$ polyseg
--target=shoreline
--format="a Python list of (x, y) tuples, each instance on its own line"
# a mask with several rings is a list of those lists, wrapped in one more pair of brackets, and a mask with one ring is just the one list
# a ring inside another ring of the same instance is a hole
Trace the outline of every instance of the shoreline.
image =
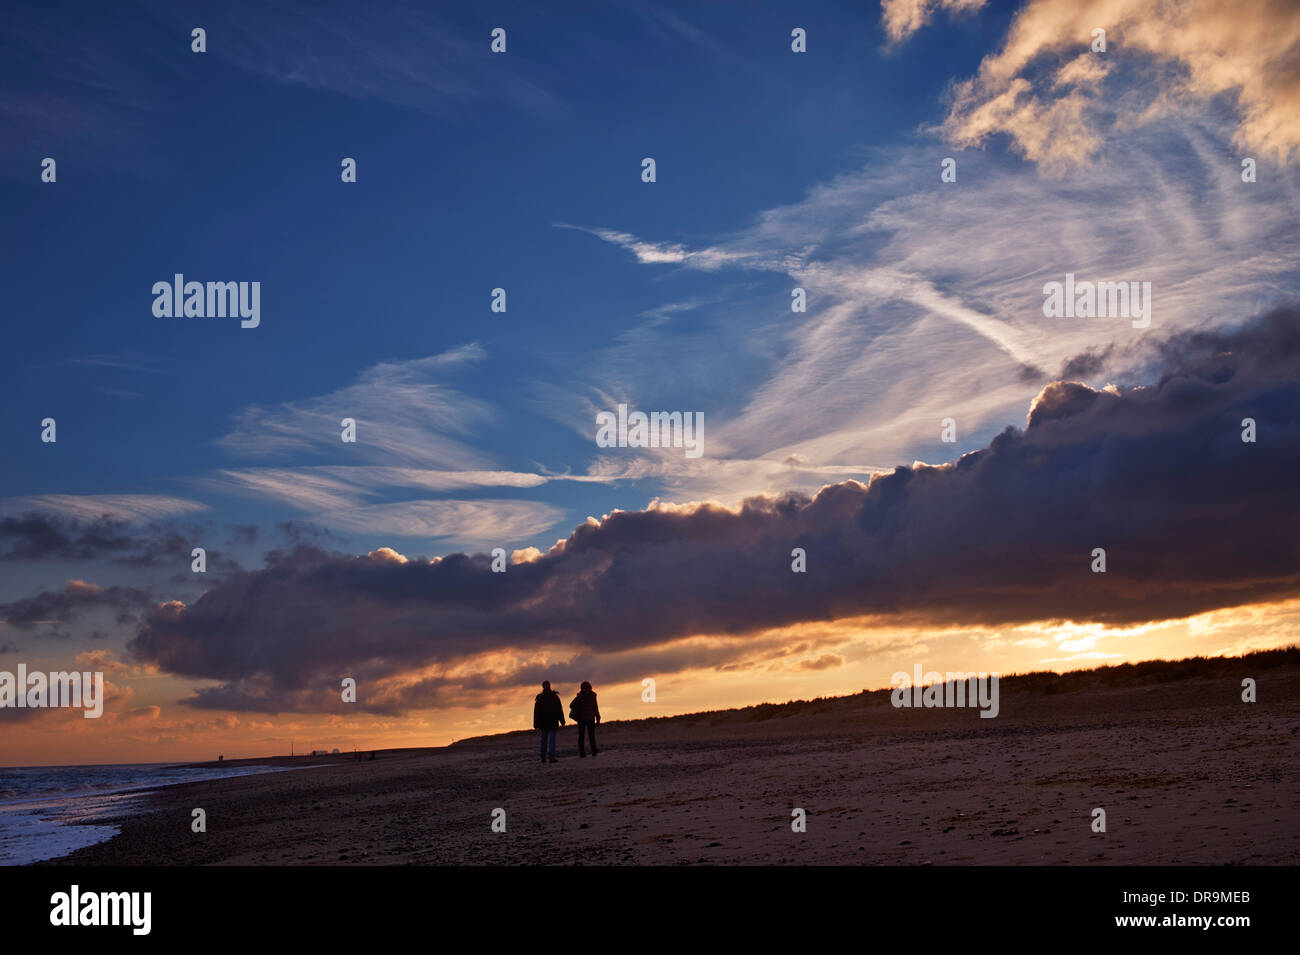
[[(266, 765), (260, 760), (248, 759), (235, 766), (225, 762), (212, 765), (222, 775), (205, 775), (203, 764), (108, 764), (98, 767), (73, 766), (49, 768), (65, 774), (76, 773), (83, 784), (77, 788), (63, 791), (52, 788), (0, 800), (0, 865), (31, 865), (61, 857), (71, 851), (107, 841), (120, 833), (120, 821), (152, 811), (147, 798), (179, 785), (203, 785), (216, 780), (239, 779), (291, 770), (315, 768), (321, 764), (297, 767)], [(78, 772), (99, 770), (102, 779), (90, 781)], [(127, 775), (127, 771), (148, 769), (148, 775)], [(116, 772), (118, 781), (103, 781), (102, 776)], [(38, 770), (42, 768), (21, 766), (18, 770)], [(42, 774), (41, 780), (50, 781), (48, 775)]]
[[(117, 836), (39, 865), (657, 864), (1080, 865), (1291, 865), (1300, 862), (1300, 798), (1293, 781), (1300, 776), (1300, 665), (1291, 653), (1268, 665), (1257, 655), (1134, 669), (1119, 681), (1097, 676), (1006, 678), (999, 717), (981, 720), (976, 709), (907, 710), (891, 706), (888, 691), (675, 717), (604, 723), (598, 729), (599, 758), (578, 759), (573, 726), (561, 730), (558, 765), (538, 764), (534, 733), (522, 731), (421, 749), (379, 750), (374, 761), (340, 753), (313, 773), (271, 772), (166, 786), (146, 795), (146, 812), (116, 820)], [(1258, 681), (1259, 703), (1242, 703), (1239, 684), (1246, 675)], [(190, 832), (194, 808), (206, 810), (207, 832)], [(1091, 831), (1096, 808), (1106, 811), (1107, 832)], [(792, 832), (792, 812), (803, 808), (807, 831)], [(506, 831), (492, 831), (495, 811), (505, 810)]]

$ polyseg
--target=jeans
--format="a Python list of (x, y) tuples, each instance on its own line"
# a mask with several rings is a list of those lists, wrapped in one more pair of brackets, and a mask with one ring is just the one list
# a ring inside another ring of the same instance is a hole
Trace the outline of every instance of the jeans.
[[(554, 758), (556, 745), (557, 729), (542, 729), (540, 732), (540, 754), (542, 759), (549, 757)], [(548, 752), (548, 741), (549, 743), (549, 755)]]
[(595, 720), (578, 720), (578, 746), (580, 755), (585, 755), (585, 744), (584, 731), (590, 738), (591, 751), (593, 756), (597, 753), (595, 734)]

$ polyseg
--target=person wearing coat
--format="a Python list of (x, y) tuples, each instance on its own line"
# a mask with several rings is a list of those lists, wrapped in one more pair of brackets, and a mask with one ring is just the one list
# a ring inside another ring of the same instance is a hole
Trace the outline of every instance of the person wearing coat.
[(570, 704), (570, 716), (577, 723), (579, 756), (585, 759), (585, 736), (590, 738), (591, 754), (593, 758), (598, 754), (595, 737), (595, 727), (600, 721), (597, 697), (590, 682), (584, 681), (579, 692)]
[(540, 747), (541, 761), (552, 763), (557, 762), (555, 752), (557, 727), (564, 725), (565, 721), (561, 699), (558, 693), (552, 690), (549, 681), (543, 681), (542, 692), (535, 697), (533, 720), (534, 729), (540, 731)]

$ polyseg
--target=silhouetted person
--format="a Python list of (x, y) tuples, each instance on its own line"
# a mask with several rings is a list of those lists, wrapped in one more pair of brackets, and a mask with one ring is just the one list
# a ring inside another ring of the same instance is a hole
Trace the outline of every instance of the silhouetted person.
[(557, 762), (555, 754), (557, 728), (565, 723), (562, 703), (558, 693), (552, 690), (549, 681), (543, 681), (542, 690), (535, 698), (533, 721), (534, 728), (540, 731), (540, 744), (541, 762), (546, 763), (549, 755), (549, 762), (553, 763)]
[(586, 757), (584, 733), (590, 738), (591, 754), (593, 758), (598, 754), (595, 737), (595, 725), (601, 722), (596, 695), (589, 682), (584, 681), (570, 706), (570, 715), (578, 725), (578, 745), (580, 757)]

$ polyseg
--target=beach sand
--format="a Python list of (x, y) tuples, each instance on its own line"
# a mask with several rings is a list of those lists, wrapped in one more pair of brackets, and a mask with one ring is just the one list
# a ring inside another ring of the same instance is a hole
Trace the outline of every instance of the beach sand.
[[(299, 757), (296, 762), (326, 767), (169, 787), (147, 796), (153, 812), (120, 820), (122, 832), (110, 841), (77, 851), (52, 864), (299, 865), (496, 864), (1273, 865), (1300, 863), (1300, 667), (1293, 662), (1267, 669), (1249, 660), (1210, 661), (1190, 678), (1173, 669), (1107, 683), (1078, 677), (1003, 679), (999, 717), (980, 720), (977, 710), (894, 709), (887, 692), (665, 719), (610, 722), (598, 727), (599, 758), (578, 759), (573, 726), (560, 731), (560, 763), (542, 766), (531, 731), (467, 741), (440, 749), (380, 751), (376, 760)], [(1241, 702), (1243, 676), (1258, 680), (1259, 703)], [(207, 833), (191, 833), (191, 809), (206, 809)], [(806, 810), (806, 833), (791, 831), (794, 808)], [(1106, 833), (1092, 832), (1093, 808), (1106, 811)], [(492, 813), (506, 811), (506, 832), (492, 832)]]

